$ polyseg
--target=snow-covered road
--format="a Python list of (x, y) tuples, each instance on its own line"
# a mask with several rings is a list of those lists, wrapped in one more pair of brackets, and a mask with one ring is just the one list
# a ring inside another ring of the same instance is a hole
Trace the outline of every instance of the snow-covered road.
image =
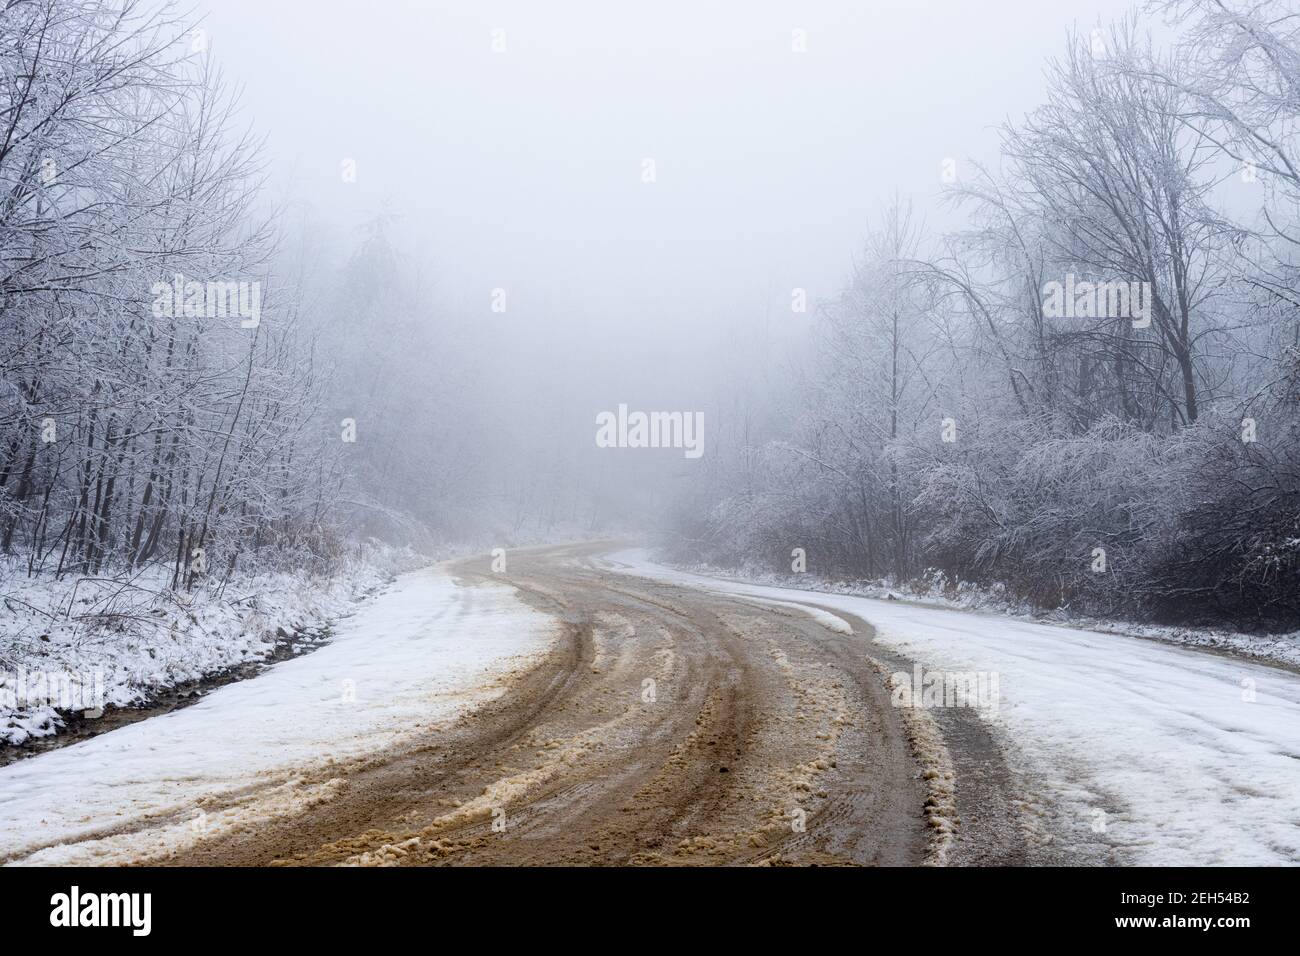
[(334, 641), (310, 655), (277, 665), (256, 678), (219, 688), (193, 706), (0, 768), (0, 860), (38, 864), (122, 862), (270, 815), (291, 814), (327, 796), (335, 780), (307, 786), (299, 776), (305, 769), (383, 749), (417, 728), (446, 721), (499, 692), (508, 670), (549, 646), (553, 625), (549, 618), (522, 605), (510, 587), (460, 587), (438, 569), (404, 574), (390, 589), (337, 626)]
[(676, 571), (651, 563), (641, 551), (612, 555), (611, 568), (730, 594), (808, 604), (852, 614), (874, 625), (880, 643), (935, 670), (997, 674), (1001, 702), (990, 718), (999, 728), (1013, 765), (1025, 775), (1032, 809), (1045, 814), (1044, 824), (1066, 859), (1095, 863), (1243, 865), (1300, 863), (1300, 676), (1284, 670), (1141, 639), (891, 601), (737, 583)]

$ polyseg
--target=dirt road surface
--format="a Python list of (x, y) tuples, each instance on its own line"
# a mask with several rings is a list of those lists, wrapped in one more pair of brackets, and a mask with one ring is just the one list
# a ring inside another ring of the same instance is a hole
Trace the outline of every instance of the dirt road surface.
[(855, 633), (846, 634), (799, 610), (613, 573), (599, 565), (600, 545), (579, 545), (510, 553), (507, 573), (493, 574), (487, 558), (461, 562), (454, 570), (463, 583), (507, 580), (531, 604), (563, 621), (563, 635), (544, 662), (520, 675), (505, 695), (454, 723), (347, 767), (322, 768), (320, 775), (344, 780), (333, 798), (295, 816), (217, 835), (154, 863), (197, 865), (828, 865), (1005, 864), (1039, 862), (1018, 816), (1015, 783), (989, 730), (972, 710), (926, 712), (891, 707), (886, 675), (911, 666), (873, 643), (869, 625), (846, 616)]

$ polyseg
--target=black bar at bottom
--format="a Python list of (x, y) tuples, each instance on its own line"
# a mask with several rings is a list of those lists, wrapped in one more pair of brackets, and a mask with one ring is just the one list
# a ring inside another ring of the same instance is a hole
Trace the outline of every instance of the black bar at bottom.
[[(339, 945), (349, 940), (374, 942), (375, 932), (433, 931), (430, 946), (453, 944), (447, 933), (530, 934), (547, 927), (535, 943), (590, 946), (595, 924), (624, 923), (632, 935), (662, 940), (717, 937), (773, 921), (820, 928), (807, 942), (816, 947), (832, 929), (884, 945), (883, 933), (933, 942), (1019, 940), (1055, 944), (1097, 939), (1172, 940), (1182, 945), (1196, 937), (1226, 947), (1243, 940), (1294, 936), (1298, 870), (1282, 868), (975, 869), (748, 869), (553, 869), (161, 869), (9, 868), (0, 871), (0, 898), (9, 934), (114, 938), (130, 945), (160, 942), (176, 945), (275, 941)], [(573, 936), (568, 942), (559, 934), (567, 925)]]

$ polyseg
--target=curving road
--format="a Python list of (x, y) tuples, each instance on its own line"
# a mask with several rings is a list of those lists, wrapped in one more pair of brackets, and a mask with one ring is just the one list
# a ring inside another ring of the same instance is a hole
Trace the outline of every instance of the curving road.
[(936, 715), (891, 706), (885, 673), (907, 668), (908, 662), (873, 642), (868, 624), (840, 611), (836, 620), (790, 606), (611, 572), (596, 560), (608, 547), (581, 545), (510, 553), (508, 574), (492, 574), (487, 559), (462, 562), (453, 569), (465, 585), (507, 579), (531, 605), (563, 621), (563, 634), (548, 657), (517, 679), (504, 695), (455, 722), (349, 765), (305, 773), (305, 788), (332, 782), (332, 797), (291, 816), (213, 836), (153, 862), (194, 865), (601, 865), (1022, 863), (1047, 859), (1026, 837), (1014, 780), (989, 729), (973, 710), (948, 710)]

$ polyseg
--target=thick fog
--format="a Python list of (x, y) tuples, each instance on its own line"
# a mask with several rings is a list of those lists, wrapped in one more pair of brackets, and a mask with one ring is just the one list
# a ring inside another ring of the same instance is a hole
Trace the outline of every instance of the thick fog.
[[(0, 864), (291, 865), (1280, 865), (1300, 857), (1300, 0), (670, 0), (654, 3), (441, 0), (12, 0), (0, 3), (0, 812)], [(1149, 893), (1121, 892), (1115, 927), (1178, 911), (1177, 927), (1250, 926), (1235, 884), (1155, 911)], [(113, 924), (138, 894), (49, 898), (52, 926)], [(1013, 930), (1033, 903), (1000, 893), (997, 918)]]
[[(994, 160), (997, 123), (1035, 108), (1042, 96), (1044, 59), (1062, 52), (1067, 28), (1087, 29), (1130, 8), (1124, 2), (971, 4), (966, 2), (608, 3), (382, 2), (369, 7), (347, 2), (219, 0), (203, 17), (216, 58), (242, 90), (243, 113), (266, 138), (275, 188), (314, 207), (342, 230), (381, 208), (400, 216), (412, 249), (431, 265), (445, 303), (470, 310), (486, 306), (490, 288), (509, 286), (515, 321), (555, 324), (582, 317), (621, 328), (680, 323), (690, 329), (723, 313), (754, 313), (799, 285), (815, 295), (834, 292), (870, 219), (894, 191), (928, 202), (938, 196), (943, 158)], [(356, 159), (356, 183), (340, 183), (342, 159)], [(657, 182), (642, 183), (642, 160), (655, 160)], [(794, 53), (796, 29), (806, 31), (806, 52)]]
[(36, 575), (168, 567), (173, 587), (204, 580), (188, 557), (199, 550), (228, 576), (245, 567), (331, 567), (369, 539), (436, 552), (651, 532), (683, 561), (782, 570), (801, 549), (827, 574), (994, 583), (1049, 606), (1079, 601), (1107, 611), (1233, 608), (1251, 593), (1270, 620), (1291, 613), (1278, 568), (1300, 569), (1297, 401), (1300, 391), (1295, 253), (1300, 135), (1294, 2), (1029, 3), (440, 4), (223, 1), (192, 11), (147, 0), (44, 0), (5, 8), (0, 62), (10, 104), (0, 162), (11, 205), (1, 212), (4, 392), (0, 396), (0, 548)]
[[(782, 376), (782, 356), (806, 339), (817, 303), (839, 289), (871, 224), (894, 194), (909, 198), (935, 232), (953, 224), (953, 214), (939, 204), (944, 160), (996, 162), (997, 124), (1035, 108), (1043, 93), (1045, 59), (1062, 51), (1069, 28), (1085, 30), (1126, 10), (1124, 3), (859, 2), (613, 5), (602, 3), (304, 3), (222, 0), (207, 11), (201, 25), (226, 78), (241, 89), (241, 114), (265, 140), (270, 195), (307, 210), (341, 257), (349, 255), (366, 220), (386, 213), (393, 243), (420, 274), (426, 320), (471, 327), (476, 347), (492, 353), (468, 387), (488, 405), (526, 413), (544, 395), (562, 393), (560, 420), (547, 422), (561, 453), (611, 477), (602, 487), (612, 502), (639, 500), (647, 480), (696, 466), (674, 453), (593, 457), (594, 414), (624, 402), (635, 408), (706, 411), (706, 441), (716, 440), (737, 408), (736, 375), (766, 361)], [(791, 311), (796, 288), (805, 291), (808, 312)], [(505, 290), (505, 313), (491, 311), (495, 289)], [(355, 181), (343, 181), (343, 162), (355, 162)]]

